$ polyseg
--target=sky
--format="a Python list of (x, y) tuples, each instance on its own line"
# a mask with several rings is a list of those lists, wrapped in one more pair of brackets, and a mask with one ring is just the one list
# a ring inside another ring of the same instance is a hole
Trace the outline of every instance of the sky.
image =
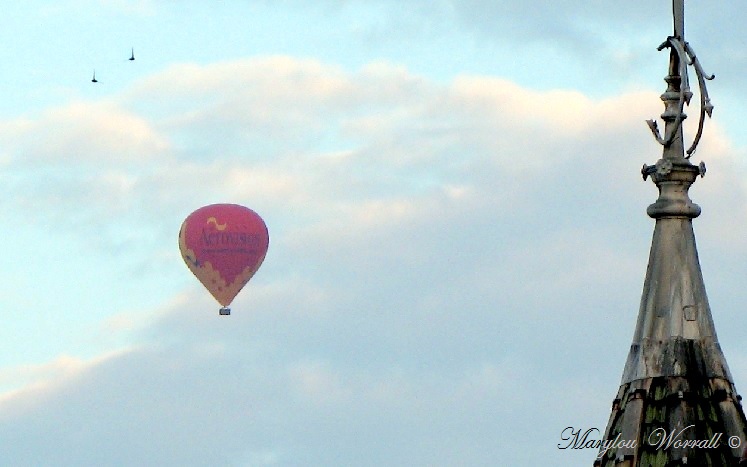
[[(644, 120), (660, 116), (669, 53), (655, 50), (673, 30), (670, 1), (366, 0), (226, 0), (221, 2), (146, 0), (28, 0), (7, 8), (0, 23), (0, 84), (0, 237), (5, 243), (0, 282), (0, 459), (3, 465), (238, 466), (592, 465), (596, 450), (559, 450), (565, 428), (604, 430), (633, 335), (653, 227), (644, 210), (657, 198), (656, 186), (640, 177), (640, 167), (662, 156)], [(738, 390), (747, 389), (747, 322), (741, 305), (747, 301), (747, 136), (743, 120), (747, 3), (733, 0), (686, 1), (686, 36), (707, 72), (717, 75), (707, 86), (715, 108), (693, 162), (705, 161), (709, 172), (689, 192), (704, 211), (694, 222), (699, 254), (717, 332)], [(221, 202), (242, 204), (258, 212), (269, 226), (270, 247), (262, 268), (232, 303), (228, 318), (181, 260), (176, 237), (183, 219), (200, 206)], [(692, 139), (698, 108), (691, 108), (685, 132)]]

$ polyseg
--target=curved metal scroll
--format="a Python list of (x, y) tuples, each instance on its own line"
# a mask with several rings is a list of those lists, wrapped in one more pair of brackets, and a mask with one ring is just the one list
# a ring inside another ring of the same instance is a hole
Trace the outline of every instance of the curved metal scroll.
[(658, 125), (654, 120), (646, 120), (657, 141), (664, 146), (668, 147), (672, 143), (685, 116), (684, 111), (684, 106), (689, 105), (692, 95), (690, 90), (687, 70), (687, 66), (693, 66), (698, 80), (700, 96), (700, 112), (697, 132), (691, 145), (686, 151), (688, 159), (694, 153), (701, 138), (706, 114), (710, 119), (714, 107), (710, 100), (705, 81), (714, 79), (716, 75), (706, 75), (696, 55), (688, 43), (677, 37), (669, 36), (667, 40), (658, 47), (659, 52), (665, 48), (672, 48), (677, 54), (679, 58), (679, 72), (680, 78), (678, 111), (673, 123), (667, 128), (664, 138), (659, 134)]

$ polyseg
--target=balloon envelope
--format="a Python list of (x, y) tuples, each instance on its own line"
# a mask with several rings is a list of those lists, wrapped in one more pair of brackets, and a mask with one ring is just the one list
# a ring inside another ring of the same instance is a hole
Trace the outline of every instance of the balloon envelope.
[(182, 256), (188, 267), (222, 306), (227, 307), (243, 287), (254, 275), (264, 260), (269, 243), (269, 237), (266, 225), (259, 215), (250, 209), (236, 204), (214, 204), (197, 209), (184, 220), (179, 233), (179, 245)]

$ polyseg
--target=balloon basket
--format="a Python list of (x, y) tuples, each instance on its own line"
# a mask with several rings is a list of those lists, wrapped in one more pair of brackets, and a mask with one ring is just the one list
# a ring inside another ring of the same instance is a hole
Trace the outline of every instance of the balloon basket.
[(221, 307), (219, 311), (219, 315), (223, 316), (224, 315), (230, 315), (230, 308), (226, 307)]

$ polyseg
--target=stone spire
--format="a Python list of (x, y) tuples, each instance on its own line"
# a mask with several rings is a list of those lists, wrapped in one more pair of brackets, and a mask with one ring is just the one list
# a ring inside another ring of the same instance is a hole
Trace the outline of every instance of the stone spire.
[[(643, 179), (651, 178), (659, 190), (659, 197), (646, 211), (656, 221), (635, 333), (605, 433), (609, 449), (602, 448), (594, 465), (608, 467), (659, 466), (735, 466), (745, 447), (747, 423), (725, 359), (718, 342), (699, 263), (692, 222), (701, 212), (700, 207), (690, 200), (688, 190), (698, 177), (705, 175), (705, 164), (694, 165), (689, 161), (701, 137), (705, 116), (710, 116), (713, 109), (704, 83), (714, 77), (706, 75), (692, 49), (684, 39), (684, 0), (673, 0), (674, 32), (658, 49), (670, 48), (669, 74), (665, 77), (667, 88), (661, 97), (666, 109), (661, 116), (666, 125), (662, 136), (655, 121), (649, 119), (648, 124), (656, 139), (663, 147), (662, 158), (653, 165), (643, 165)], [(700, 117), (697, 131), (690, 146), (685, 149), (682, 122), (686, 117), (684, 110), (692, 96), (688, 80), (688, 66), (692, 66), (698, 79), (700, 99)]]

